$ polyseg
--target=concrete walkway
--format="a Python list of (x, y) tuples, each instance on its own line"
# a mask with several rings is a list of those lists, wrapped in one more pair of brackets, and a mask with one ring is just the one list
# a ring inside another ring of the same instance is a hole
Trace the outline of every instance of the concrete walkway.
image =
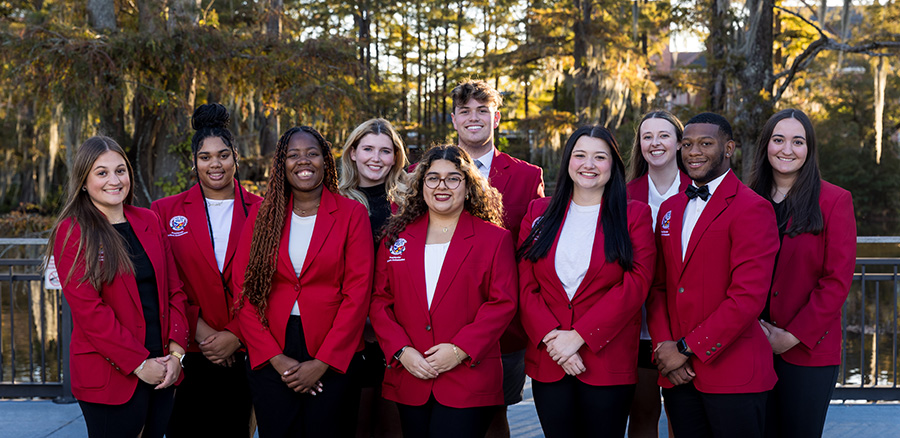
[[(31, 438), (80, 438), (86, 436), (86, 430), (78, 403), (62, 405), (45, 400), (1, 400), (0, 405), (0, 437)], [(843, 403), (833, 403), (829, 410), (824, 437), (829, 438), (873, 438), (900, 437), (900, 404), (894, 403), (865, 404)], [(539, 438), (543, 436), (536, 414), (530, 385), (526, 385), (525, 400), (509, 409), (508, 416), (513, 438)], [(660, 421), (661, 438), (667, 438), (665, 416)]]

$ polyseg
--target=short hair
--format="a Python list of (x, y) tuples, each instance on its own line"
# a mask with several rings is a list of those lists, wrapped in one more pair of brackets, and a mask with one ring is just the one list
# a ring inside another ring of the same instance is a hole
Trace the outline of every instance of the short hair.
[(684, 126), (703, 123), (708, 124), (713, 124), (719, 126), (719, 132), (726, 137), (726, 141), (733, 140), (733, 133), (731, 125), (726, 118), (718, 114), (709, 112), (705, 112), (692, 117)]
[(473, 98), (480, 102), (485, 102), (497, 108), (501, 107), (503, 103), (502, 97), (498, 91), (482, 80), (476, 80), (468, 79), (458, 84), (451, 92), (452, 104), (452, 111), (463, 105)]

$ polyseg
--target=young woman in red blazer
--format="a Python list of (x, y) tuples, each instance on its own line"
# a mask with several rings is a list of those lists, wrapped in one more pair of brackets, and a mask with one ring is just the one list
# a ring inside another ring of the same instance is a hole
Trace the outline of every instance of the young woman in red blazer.
[(238, 247), (233, 278), (236, 293), (242, 293), (242, 307), (239, 312), (241, 333), (249, 354), (249, 380), (261, 436), (319, 437), (324, 436), (353, 437), (359, 396), (346, 374), (356, 353), (362, 349), (362, 332), (368, 308), (374, 259), (373, 239), (365, 206), (338, 195), (336, 170), (329, 143), (314, 129), (306, 126), (289, 129), (277, 143), (265, 200), (251, 210)]
[(501, 227), (502, 210), (499, 192), (489, 186), (465, 151), (455, 146), (437, 146), (426, 152), (411, 178), (405, 197), (399, 200), (399, 212), (387, 224), (384, 240), (378, 249), (375, 288), (369, 316), (388, 363), (382, 391), (384, 397), (398, 403), (404, 437), (484, 437), (495, 409), (504, 403), (499, 339), (516, 311), (516, 271), (511, 234)]
[(526, 373), (531, 376), (536, 407), (545, 435), (551, 437), (595, 436), (623, 437), (636, 382), (641, 309), (652, 279), (656, 255), (649, 206), (636, 201), (627, 201), (624, 168), (615, 139), (610, 131), (600, 126), (586, 126), (575, 131), (566, 143), (555, 193), (552, 198), (533, 201), (521, 225), (519, 256), (521, 319), (530, 341), (526, 354)]
[(188, 328), (185, 313), (185, 297), (167, 242), (155, 212), (130, 206), (133, 195), (130, 177), (133, 173), (125, 153), (115, 141), (107, 137), (91, 137), (77, 150), (69, 180), (69, 197), (50, 238), (49, 256), (54, 256), (65, 297), (72, 311), (73, 329), (71, 342), (70, 375), (72, 390), (81, 407), (90, 437), (134, 436), (163, 437), (170, 416), (175, 393), (173, 384), (180, 382), (183, 357), (188, 338)]
[[(243, 189), (237, 181), (237, 155), (232, 134), (228, 129), (230, 117), (226, 108), (217, 102), (197, 107), (191, 121), (195, 131), (191, 146), (197, 184), (185, 192), (152, 202), (151, 208), (160, 216), (162, 227), (168, 238), (188, 298), (187, 311), (191, 342), (184, 362), (191, 371), (179, 388), (167, 435), (172, 438), (208, 435), (220, 437), (248, 437), (252, 402), (245, 367), (246, 354), (240, 350), (238, 321), (233, 317), (234, 297), (231, 289), (232, 262), (249, 208), (262, 199)], [(217, 418), (217, 421), (198, 421), (198, 418)]]
[[(681, 169), (681, 159), (679, 149), (684, 127), (680, 120), (668, 111), (656, 110), (645, 114), (636, 129), (631, 156), (629, 181), (627, 185), (628, 199), (647, 203), (651, 208), (654, 230), (659, 207), (662, 202), (683, 190), (691, 184), (691, 180)], [(656, 365), (652, 361), (653, 348), (646, 320), (646, 308), (642, 306), (642, 316), (638, 365), (638, 380), (633, 401), (629, 415), (628, 436), (633, 438), (658, 437), (659, 418), (661, 413), (660, 388), (657, 383), (658, 373)]]
[[(407, 175), (405, 170), (408, 164), (406, 149), (400, 136), (390, 122), (381, 118), (374, 118), (362, 123), (351, 133), (343, 147), (341, 158), (341, 176), (339, 186), (342, 195), (358, 201), (367, 207), (373, 235), (377, 243), (381, 230), (397, 206), (391, 202), (393, 194), (404, 189)], [(358, 420), (357, 437), (401, 437), (400, 423), (395, 404), (381, 397), (381, 388), (385, 371), (385, 358), (379, 346), (371, 323), (367, 320), (363, 334), (365, 346), (354, 381), (360, 388), (360, 408)]]
[(757, 145), (751, 188), (771, 202), (775, 210), (781, 241), (767, 304), (761, 316), (761, 322), (774, 352), (774, 364), (778, 380), (767, 402), (766, 432), (768, 437), (818, 437), (822, 435), (828, 407), (838, 374), (842, 343), (841, 311), (848, 294), (855, 266), (856, 250), (856, 228), (851, 193), (820, 179), (815, 133), (809, 118), (800, 110), (786, 109), (772, 116), (764, 126)]

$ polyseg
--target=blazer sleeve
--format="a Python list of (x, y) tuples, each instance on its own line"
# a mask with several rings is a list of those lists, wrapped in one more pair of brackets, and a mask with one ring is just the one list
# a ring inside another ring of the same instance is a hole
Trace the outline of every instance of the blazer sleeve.
[(829, 323), (839, 317), (842, 307), (847, 298), (855, 269), (856, 257), (856, 225), (851, 193), (844, 191), (831, 207), (831, 211), (822, 213), (826, 217), (824, 231), (825, 248), (823, 274), (810, 294), (808, 302), (802, 307), (785, 329), (794, 335), (808, 348), (814, 349), (826, 330)]
[[(234, 270), (232, 278), (233, 291), (241, 305), (236, 317), (240, 325), (241, 338), (247, 348), (252, 368), (256, 369), (262, 367), (272, 358), (284, 352), (268, 327), (264, 326), (259, 319), (256, 307), (250, 303), (243, 293), (243, 287), (250, 253), (257, 210), (255, 208), (245, 223), (233, 262)], [(272, 263), (277, 263), (277, 258), (272, 260)]]
[[(120, 323), (114, 309), (104, 302), (100, 292), (87, 281), (80, 281), (85, 274), (84, 257), (91, 256), (82, 254), (80, 260), (75, 259), (79, 248), (80, 227), (71, 219), (60, 224), (54, 244), (55, 260), (65, 298), (71, 310), (73, 319), (93, 349), (118, 366), (117, 370), (124, 375), (130, 375), (150, 354), (142, 341), (135, 337), (131, 331)], [(124, 281), (121, 277), (129, 274), (120, 274), (114, 281), (119, 282)]]
[[(534, 346), (539, 347), (546, 335), (554, 329), (558, 329), (561, 325), (547, 305), (543, 297), (541, 288), (534, 274), (534, 263), (527, 259), (523, 258), (518, 262), (520, 311), (519, 317), (529, 339)], [(530, 233), (535, 219), (540, 216), (535, 211), (536, 202), (532, 201), (520, 226), (518, 242), (520, 247)]]
[[(775, 256), (780, 245), (774, 211), (768, 202), (761, 200), (747, 201), (745, 211), (740, 213), (742, 220), (732, 222), (728, 232), (731, 243), (729, 258), (731, 267), (730, 282), (725, 292), (726, 298), (699, 324), (684, 339), (693, 352), (708, 351), (715, 346), (722, 352), (752, 324), (757, 324), (757, 319), (764, 306), (774, 270)], [(694, 357), (704, 363), (713, 361), (722, 354), (707, 355), (695, 353)], [(750, 233), (744, 224), (771, 225), (757, 227)]]
[[(186, 326), (188, 330), (187, 339), (188, 344), (194, 340), (196, 336), (196, 329), (200, 315), (200, 307), (196, 303), (192, 303), (189, 297), (183, 292), (184, 297), (183, 304), (184, 309), (183, 313), (186, 320)], [(166, 224), (164, 220), (165, 215), (161, 208), (159, 201), (154, 201), (151, 205), (150, 209), (158, 216), (159, 220), (160, 232), (165, 242), (167, 263), (169, 272), (178, 276), (178, 271), (174, 264), (174, 255), (171, 250), (171, 243), (166, 232)], [(185, 350), (189, 345), (178, 342)], [(185, 283), (182, 281), (182, 288)]]
[(366, 210), (361, 204), (353, 203), (344, 251), (344, 269), (341, 287), (342, 300), (332, 325), (315, 357), (341, 372), (346, 372), (356, 348), (362, 338), (362, 334), (369, 305), (374, 265), (373, 255), (374, 251), (371, 228)]
[(388, 364), (396, 363), (392, 356), (404, 346), (409, 346), (413, 344), (407, 333), (397, 320), (394, 310), (395, 295), (391, 284), (387, 265), (388, 251), (383, 241), (378, 245), (373, 291), (369, 311), (369, 317), (377, 338)]
[(611, 288), (577, 321), (573, 324), (573, 328), (580, 334), (589, 348), (596, 353), (612, 340), (626, 325), (629, 320), (634, 317), (646, 299), (648, 289), (653, 278), (656, 255), (656, 250), (651, 222), (651, 211), (649, 205), (635, 203), (636, 217), (629, 217), (629, 236), (632, 242), (633, 270), (623, 272), (623, 280)]
[(514, 250), (511, 234), (506, 230), (496, 230), (503, 234), (494, 250), (490, 271), (487, 301), (481, 304), (475, 315), (474, 320), (460, 329), (451, 341), (470, 356), (470, 363), (479, 363), (498, 343), (501, 336), (511, 321), (516, 312), (518, 284), (517, 280)]

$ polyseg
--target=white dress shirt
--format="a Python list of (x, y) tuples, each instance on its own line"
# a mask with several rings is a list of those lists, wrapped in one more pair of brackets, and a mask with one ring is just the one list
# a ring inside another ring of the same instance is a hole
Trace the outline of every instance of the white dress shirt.
[(492, 146), (489, 152), (482, 156), (474, 159), (477, 168), (480, 172), (484, 178), (489, 179), (490, 170), (494, 154), (494, 150)]
[(427, 303), (429, 310), (431, 305), (439, 278), (443, 263), (449, 248), (450, 242), (439, 244), (425, 244), (424, 260), (426, 285), (426, 295)]
[(659, 208), (662, 203), (670, 197), (676, 194), (680, 191), (680, 176), (678, 172), (667, 191), (663, 194), (659, 193), (654, 182), (648, 173), (647, 175), (649, 188), (648, 203), (651, 208), (653, 229), (655, 232)]
[[(686, 250), (689, 245), (691, 235), (693, 230), (708, 202), (702, 200), (699, 196), (688, 201), (684, 214), (684, 219), (682, 227), (682, 262), (686, 254)], [(707, 200), (711, 200), (716, 190), (730, 170), (729, 168), (725, 173), (706, 184), (709, 189), (710, 196)], [(691, 184), (696, 187), (696, 183)]]

